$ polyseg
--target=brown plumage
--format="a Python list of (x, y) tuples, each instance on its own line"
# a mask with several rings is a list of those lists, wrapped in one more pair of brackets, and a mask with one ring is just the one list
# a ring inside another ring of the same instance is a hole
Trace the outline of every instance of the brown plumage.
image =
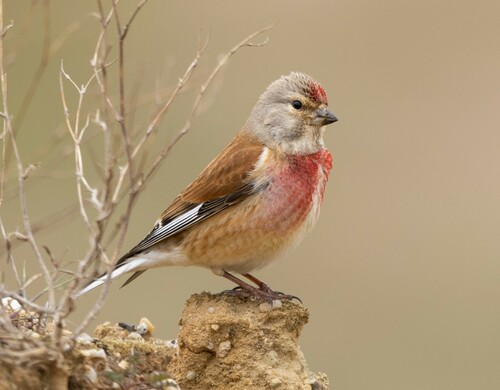
[[(112, 273), (112, 278), (128, 272), (134, 272), (125, 285), (150, 268), (169, 265), (196, 265), (209, 268), (215, 273), (234, 281), (248, 291), (269, 300), (278, 296), (266, 285), (247, 273), (268, 264), (286, 250), (296, 245), (317, 220), (325, 186), (331, 166), (331, 157), (323, 143), (324, 126), (337, 120), (328, 110), (326, 94), (323, 88), (309, 76), (301, 73), (292, 73), (270, 84), (258, 101), (243, 128), (230, 143), (172, 203), (161, 215), (154, 228), (146, 237), (118, 261)], [(104, 282), (104, 275), (85, 286), (81, 295)], [(251, 286), (229, 273), (231, 271), (239, 273), (256, 283), (258, 288)]]
[(178, 209), (182, 209), (186, 204), (200, 203), (236, 192), (248, 183), (248, 177), (249, 173), (254, 167), (262, 151), (263, 144), (244, 132), (233, 139), (230, 143), (202, 172), (173, 202), (162, 214), (161, 220), (169, 219), (176, 215)]

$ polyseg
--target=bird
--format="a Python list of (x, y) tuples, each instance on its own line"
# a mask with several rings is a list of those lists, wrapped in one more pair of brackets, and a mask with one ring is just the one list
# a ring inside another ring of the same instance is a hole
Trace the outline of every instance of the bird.
[(250, 273), (266, 266), (296, 246), (315, 224), (318, 219), (326, 185), (332, 166), (332, 156), (324, 144), (325, 126), (336, 122), (337, 118), (329, 109), (325, 89), (308, 74), (292, 72), (273, 81), (261, 95), (242, 128), (220, 154), (211, 161), (196, 179), (181, 192), (160, 216), (149, 234), (116, 262), (112, 269), (87, 283), (76, 295), (82, 295), (105, 282), (109, 274), (110, 279), (133, 272), (122, 287), (128, 284), (149, 269), (166, 266), (201, 266), (235, 283), (240, 291), (265, 300), (293, 297), (274, 290)]

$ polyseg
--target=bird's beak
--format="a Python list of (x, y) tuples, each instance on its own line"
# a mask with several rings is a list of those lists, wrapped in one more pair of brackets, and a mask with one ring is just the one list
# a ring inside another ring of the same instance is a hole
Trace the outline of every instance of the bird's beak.
[(325, 107), (323, 107), (316, 112), (316, 117), (314, 120), (318, 125), (323, 126), (336, 122), (338, 120), (336, 116)]

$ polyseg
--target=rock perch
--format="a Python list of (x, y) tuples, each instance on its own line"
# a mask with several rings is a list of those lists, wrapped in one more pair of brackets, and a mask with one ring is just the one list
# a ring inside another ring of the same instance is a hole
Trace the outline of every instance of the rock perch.
[(275, 301), (271, 304), (262, 304), (261, 301), (235, 295), (214, 295), (203, 293), (193, 295), (187, 302), (180, 322), (179, 345), (179, 353), (169, 364), (168, 371), (175, 379), (182, 390), (216, 389), (221, 390), (238, 389), (255, 390), (270, 389), (311, 390), (328, 389), (328, 380), (325, 374), (312, 374), (298, 345), (298, 339), (302, 330), (308, 319), (308, 311), (302, 305), (288, 301), (283, 302)]

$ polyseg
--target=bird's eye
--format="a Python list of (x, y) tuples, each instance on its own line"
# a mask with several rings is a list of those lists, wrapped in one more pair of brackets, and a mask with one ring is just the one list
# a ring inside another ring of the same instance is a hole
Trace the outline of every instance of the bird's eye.
[(302, 108), (303, 106), (302, 102), (298, 100), (294, 100), (292, 103), (293, 108), (294, 108), (298, 110)]

